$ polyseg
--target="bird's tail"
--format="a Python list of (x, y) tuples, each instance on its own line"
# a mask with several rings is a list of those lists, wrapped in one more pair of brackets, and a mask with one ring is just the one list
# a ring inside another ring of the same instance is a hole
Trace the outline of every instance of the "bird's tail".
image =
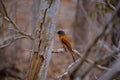
[(71, 49), (70, 53), (72, 57), (74, 62), (75, 62), (75, 58), (73, 54), (74, 53)]

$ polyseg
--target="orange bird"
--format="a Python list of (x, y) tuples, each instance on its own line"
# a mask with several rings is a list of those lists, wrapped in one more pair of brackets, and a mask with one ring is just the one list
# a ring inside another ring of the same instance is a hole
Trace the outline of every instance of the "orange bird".
[(74, 62), (75, 62), (75, 59), (73, 55), (74, 52), (73, 51), (69, 40), (64, 31), (60, 30), (57, 32), (57, 33), (59, 37), (59, 39), (61, 43), (65, 49), (66, 50), (67, 49), (70, 53), (72, 57)]

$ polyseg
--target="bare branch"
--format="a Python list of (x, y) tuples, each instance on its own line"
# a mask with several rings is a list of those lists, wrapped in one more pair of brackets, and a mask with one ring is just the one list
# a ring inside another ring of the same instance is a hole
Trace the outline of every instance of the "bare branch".
[(14, 42), (20, 39), (27, 38), (26, 36), (21, 36), (17, 37), (11, 37), (6, 40), (2, 42), (4, 44), (0, 45), (0, 49), (3, 48), (7, 47)]
[(104, 58), (96, 59), (92, 65), (85, 71), (84, 72), (81, 76), (82, 80), (95, 66), (100, 64), (108, 59), (113, 56), (116, 52), (120, 52), (119, 48), (118, 50), (115, 51), (111, 54), (107, 56), (102, 57)]
[[(118, 74), (120, 71), (120, 53), (118, 51), (118, 55), (115, 62), (113, 63), (110, 69), (108, 69), (108, 71), (102, 75), (99, 79), (100, 80), (111, 80), (115, 79), (117, 75), (120, 75)], [(120, 39), (118, 42), (118, 48), (116, 48), (120, 50)]]
[[(78, 63), (76, 67), (74, 69), (70, 75), (72, 78), (73, 76), (76, 72), (77, 70), (78, 72), (78, 70), (82, 65), (90, 53), (93, 47), (101, 37), (106, 36), (104, 35), (110, 33), (111, 29), (110, 26), (111, 28), (111, 26), (108, 25), (116, 19), (116, 17), (117, 13), (119, 8), (120, 8), (120, 4), (119, 6), (120, 3), (119, 3), (117, 8), (118, 8), (108, 22), (105, 26), (101, 33), (95, 38), (91, 44), (91, 46), (90, 44), (87, 50), (86, 49), (85, 55), (84, 55), (82, 60), (80, 61), (78, 61)], [(109, 30), (109, 32), (106, 31)], [(113, 25), (112, 28), (113, 27), (114, 27)]]
[(106, 3), (109, 8), (113, 10), (116, 10), (116, 8), (111, 4), (109, 0), (105, 0)]
[[(79, 55), (80, 59), (76, 60), (76, 62), (69, 65), (67, 69), (66, 70), (62, 75), (58, 76), (58, 79), (61, 80), (65, 77), (66, 77), (71, 74), (72, 70), (73, 70), (80, 60), (81, 59), (83, 58), (83, 54), (82, 56), (81, 53), (80, 54), (77, 50), (73, 50), (75, 55), (76, 53), (78, 57)], [(108, 68), (106, 67), (104, 67), (98, 64), (97, 63), (94, 67), (98, 68), (100, 70), (108, 70)], [(94, 60), (93, 62), (92, 60), (88, 58), (87, 57), (85, 61), (90, 64), (92, 64), (90, 65), (94, 64)]]
[(66, 51), (62, 48), (58, 48), (60, 49), (54, 49), (53, 48), (52, 53), (64, 53)]
[(3, 7), (4, 12), (5, 14), (4, 19), (11, 23), (18, 33), (22, 35), (26, 36), (31, 39), (33, 40), (34, 38), (30, 35), (20, 30), (18, 25), (8, 16), (7, 11), (4, 4), (2, 0), (0, 0), (1, 4)]
[(114, 76), (119, 72), (120, 72), (120, 56), (119, 59), (116, 60), (116, 61), (108, 71), (102, 76), (101, 76), (99, 80), (114, 80), (112, 79), (113, 77)]
[[(81, 62), (80, 60), (78, 60), (74, 63), (73, 63), (70, 65), (69, 66), (66, 71), (66, 72), (59, 76), (61, 77), (58, 78), (61, 78), (65, 76), (66, 75), (67, 76), (68, 74), (71, 78), (76, 72), (77, 70), (78, 72), (78, 70), (82, 65), (88, 58), (87, 58), (91, 51), (93, 46), (94, 46), (101, 37), (105, 38), (103, 39), (105, 40), (108, 35), (108, 33), (109, 35), (111, 31), (114, 26), (109, 26), (109, 24), (115, 20), (116, 20), (116, 15), (118, 12), (119, 7), (120, 9), (120, 5), (117, 6), (119, 6), (118, 9), (116, 9), (115, 13), (113, 15), (105, 26), (101, 33), (95, 38), (93, 42), (88, 48), (86, 51), (84, 56), (81, 56), (82, 58)], [(84, 78), (92, 69), (93, 68), (98, 65), (105, 61), (106, 60), (114, 54), (114, 53), (119, 52), (119, 50), (113, 51), (109, 50), (110, 49), (109, 48), (105, 46), (106, 49), (108, 49), (108, 51), (112, 52), (113, 53), (107, 56), (102, 57), (104, 58), (97, 59), (93, 62), (92, 62), (89, 60), (87, 61), (92, 63), (92, 64), (82, 75), (81, 77)], [(97, 53), (100, 53), (102, 48), (103, 48), (104, 44), (102, 44), (99, 48), (99, 49)]]
[(64, 72), (64, 73), (58, 76), (58, 80), (71, 80), (66, 78), (69, 78), (68, 72)]

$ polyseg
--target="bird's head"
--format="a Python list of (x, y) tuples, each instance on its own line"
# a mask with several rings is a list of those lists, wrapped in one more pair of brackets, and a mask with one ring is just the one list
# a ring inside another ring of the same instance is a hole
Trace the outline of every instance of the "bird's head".
[(60, 35), (65, 34), (65, 32), (61, 30), (60, 30), (56, 33), (58, 34), (62, 34)]

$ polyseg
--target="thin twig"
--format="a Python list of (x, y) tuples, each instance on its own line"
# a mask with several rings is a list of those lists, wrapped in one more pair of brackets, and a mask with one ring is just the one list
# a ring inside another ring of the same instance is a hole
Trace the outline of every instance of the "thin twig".
[[(108, 68), (106, 67), (104, 67), (100, 65), (96, 65), (97, 68), (101, 70), (108, 70)], [(76, 54), (82, 59), (83, 59), (83, 55), (76, 50), (73, 50), (75, 54)], [(85, 61), (90, 64), (93, 64), (94, 62), (94, 61), (88, 58), (87, 57)]]
[(111, 4), (109, 0), (105, 0), (106, 3), (109, 8), (113, 10), (116, 10), (116, 8)]
[(26, 36), (32, 40), (35, 39), (31, 36), (33, 35), (30, 35), (20, 30), (18, 25), (9, 17), (6, 9), (4, 4), (2, 0), (0, 0), (2, 6), (5, 14), (4, 19), (11, 23), (15, 29), (16, 29), (19, 34)]
[[(75, 63), (72, 63), (70, 64), (65, 72), (59, 76), (58, 75), (58, 79), (60, 79), (60, 80), (65, 76), (66, 76), (70, 74), (72, 69), (73, 69), (77, 62), (81, 60), (79, 58), (78, 61), (77, 59)], [(95, 67), (96, 67), (100, 70), (108, 70), (108, 68), (100, 65), (95, 65)], [(83, 55), (76, 50), (73, 50), (74, 54), (77, 54), (79, 57), (80, 58), (82, 59), (83, 57)], [(94, 64), (94, 61), (88, 58), (87, 57), (85, 61), (90, 64)]]
[[(92, 69), (93, 68), (95, 68), (93, 67), (97, 64), (95, 63), (99, 63), (103, 62), (101, 58), (99, 60), (97, 59), (95, 60), (93, 65), (92, 65), (85, 71), (84, 72), (81, 76), (82, 80)], [(108, 35), (108, 33), (109, 35), (111, 31), (113, 27), (114, 26), (108, 26), (108, 27), (105, 32), (104, 37), (104, 41), (105, 41)], [(102, 46), (97, 50), (99, 50), (98, 54), (99, 54), (102, 48)], [(118, 7), (119, 5), (119, 9), (120, 8), (119, 4), (120, 5), (119, 3)], [(113, 56), (114, 53), (116, 52), (112, 53)], [(103, 60), (106, 60), (107, 56), (106, 58)], [(103, 43), (102, 45), (104, 45)], [(109, 56), (108, 55), (108, 57), (109, 57)]]
[(103, 38), (102, 41), (101, 39), (99, 45), (95, 54), (96, 59), (99, 58), (99, 55), (103, 47), (104, 47), (105, 41)]
[[(117, 60), (113, 63), (110, 69), (99, 78), (99, 80), (114, 80), (112, 79), (118, 80), (116, 79), (115, 78), (116, 75), (118, 75), (116, 74), (120, 72), (120, 56), (119, 54)], [(113, 78), (113, 77), (114, 77), (114, 78)]]
[(64, 53), (66, 51), (62, 48), (58, 48), (60, 49), (54, 49), (53, 48), (52, 53)]
[(94, 76), (95, 80), (98, 80), (98, 78), (95, 73)]
[(12, 37), (2, 42), (4, 44), (0, 45), (0, 49), (8, 47), (9, 45), (16, 41), (20, 39), (27, 38), (26, 36), (21, 36), (17, 37)]
[[(102, 40), (102, 42), (97, 49), (96, 54), (100, 54), (100, 53), (102, 50), (104, 46), (105, 41), (108, 35), (108, 33), (109, 35), (112, 29), (112, 26), (108, 26), (108, 27), (105, 32), (104, 36)], [(93, 68), (94, 68), (96, 64), (95, 64), (94, 64), (96, 60), (100, 59), (98, 58), (100, 57), (96, 57), (95, 61), (92, 63), (95, 65), (90, 66), (89, 68), (85, 70), (81, 76), (82, 76), (81, 79), (83, 79), (92, 69)]]
[(93, 68), (97, 65), (98, 65), (105, 61), (114, 55), (115, 53), (120, 52), (119, 48), (118, 50), (113, 52), (114, 53), (107, 55), (109, 56), (104, 56), (103, 58), (97, 59), (96, 59), (92, 65), (81, 75), (82, 80), (92, 69)]
[[(62, 48), (58, 48), (60, 49), (54, 49), (53, 48), (52, 53), (64, 53), (66, 51)], [(77, 50), (73, 49), (74, 54), (80, 58), (81, 59), (83, 59), (83, 55), (79, 52)], [(96, 65), (96, 67), (100, 70), (108, 70), (108, 68), (100, 65)], [(87, 57), (85, 61), (90, 64), (93, 64), (94, 62), (94, 61), (88, 58)], [(71, 64), (68, 66), (69, 69)], [(72, 64), (74, 65), (73, 62)]]
[(108, 26), (111, 22), (115, 20), (116, 17), (115, 17), (117, 13), (120, 6), (118, 3), (118, 8), (108, 22), (105, 26), (101, 33), (96, 37), (88, 48), (85, 53), (85, 55), (84, 55), (82, 60), (77, 63), (79, 64), (75, 67), (70, 75), (72, 78), (73, 76), (76, 72), (77, 70), (78, 72), (78, 70), (82, 65), (90, 53), (93, 47), (97, 42), (100, 38), (106, 34), (105, 31), (107, 30)]

